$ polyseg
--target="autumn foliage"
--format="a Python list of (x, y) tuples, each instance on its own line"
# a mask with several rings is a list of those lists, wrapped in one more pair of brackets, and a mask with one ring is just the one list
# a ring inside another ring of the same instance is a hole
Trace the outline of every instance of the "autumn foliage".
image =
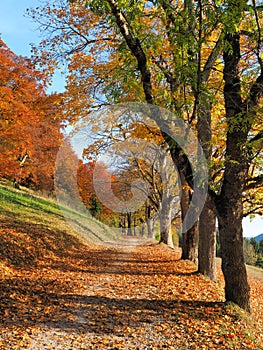
[[(118, 215), (110, 208), (105, 205), (105, 198), (107, 203), (111, 203), (110, 193), (111, 193), (112, 182), (114, 182), (114, 178), (108, 170), (103, 162), (96, 162), (92, 161), (87, 163), (83, 163), (83, 161), (79, 161), (79, 164), (77, 174), (78, 191), (82, 201), (85, 206), (90, 212), (92, 216), (112, 226), (118, 225)], [(94, 182), (97, 180), (96, 177), (99, 177), (99, 183), (96, 185), (101, 187), (104, 194), (104, 201), (97, 197), (96, 188), (94, 188)], [(96, 167), (96, 173), (93, 172)]]
[(62, 138), (61, 129), (62, 115), (59, 107), (61, 103), (61, 96), (58, 94), (47, 95), (45, 92), (46, 77), (41, 73), (35, 69), (31, 61), (27, 58), (15, 55), (5, 44), (1, 39), (0, 41), (0, 125), (1, 141), (0, 146), (1, 150), (0, 155), (0, 177), (15, 180), (20, 183), (37, 188), (48, 190), (52, 190), (53, 184), (54, 165), (56, 154)]
[[(153, 133), (141, 126), (127, 123), (128, 128), (106, 116), (105, 121), (93, 117), (92, 111), (101, 109), (106, 105), (129, 101), (146, 101), (174, 112), (197, 135), (207, 157), (209, 188), (205, 209), (209, 209), (214, 221), (201, 215), (199, 219), (199, 244), (204, 246), (205, 238), (215, 237), (215, 223), (218, 218), (225, 286), (225, 300), (222, 292), (223, 280), (220, 269), (217, 287), (196, 273), (195, 266), (179, 260), (179, 252), (143, 239), (139, 240), (143, 247), (131, 248), (138, 241), (124, 240), (119, 249), (114, 246), (88, 247), (53, 227), (51, 234), (46, 226), (8, 219), (4, 213), (1, 231), (3, 305), (0, 310), (9, 330), (3, 327), (2, 345), (5, 349), (15, 338), (15, 347), (30, 347), (33, 342), (41, 343), (44, 334), (52, 339), (52, 334), (43, 332), (41, 321), (50, 329), (55, 324), (76, 348), (84, 346), (82, 336), (88, 335), (90, 344), (107, 349), (115, 345), (119, 348), (160, 348), (248, 348), (262, 347), (261, 340), (246, 334), (247, 324), (223, 304), (223, 300), (231, 301), (250, 312), (250, 285), (252, 306), (258, 320), (262, 321), (261, 283), (248, 278), (244, 261), (242, 227), (243, 216), (262, 212), (262, 105), (263, 83), (262, 42), (262, 5), (244, 1), (165, 1), (58, 0), (28, 12), (49, 33), (38, 48), (33, 48), (34, 60), (15, 55), (0, 39), (0, 178), (13, 181), (17, 188), (21, 185), (51, 192), (54, 188), (55, 159), (63, 139), (63, 122), (71, 124), (87, 116), (91, 132), (97, 132), (120, 151), (122, 142), (128, 138), (148, 139), (163, 147), (171, 157), (180, 174), (182, 185), (181, 215), (191, 207), (191, 195), (196, 193), (192, 181), (196, 177), (189, 165), (192, 161), (167, 133)], [(132, 195), (132, 182), (141, 176), (148, 179), (150, 191), (145, 206), (133, 215), (134, 225), (144, 219), (149, 222), (153, 213), (158, 212), (162, 198), (169, 194), (159, 176), (143, 161), (130, 160), (128, 166), (113, 177), (103, 163), (88, 162), (90, 154), (78, 161), (77, 186), (73, 188), (70, 182), (75, 180), (69, 156), (56, 170), (63, 180), (59, 185), (69, 206), (72, 196), (79, 196), (94, 218), (114, 226), (121, 225), (122, 216), (110, 208), (116, 204), (128, 202)], [(48, 71), (63, 63), (66, 67), (67, 90), (65, 94), (46, 94)], [(183, 251), (196, 253), (181, 256), (197, 262), (198, 229), (194, 235), (184, 231)], [(167, 178), (175, 182), (178, 174), (165, 167)], [(101, 138), (88, 149), (98, 156), (97, 146), (105, 141)], [(98, 176), (104, 197), (102, 201), (95, 186)], [(212, 242), (204, 254), (211, 250), (211, 261), (215, 262), (215, 250)], [(131, 231), (132, 210), (124, 210)], [(172, 200), (165, 213), (170, 225)], [(67, 155), (76, 156), (68, 143)], [(50, 346), (60, 342), (54, 334)], [(81, 334), (79, 344), (75, 329)], [(65, 243), (60, 246), (58, 236)], [(174, 124), (172, 119), (162, 121)]]

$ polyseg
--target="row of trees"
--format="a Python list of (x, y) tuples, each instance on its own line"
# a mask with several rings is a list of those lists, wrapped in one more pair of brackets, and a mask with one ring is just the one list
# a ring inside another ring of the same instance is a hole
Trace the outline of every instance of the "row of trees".
[[(215, 279), (214, 259), (215, 253), (215, 216), (218, 220), (222, 257), (222, 266), (226, 284), (226, 299), (235, 302), (246, 310), (250, 309), (248, 284), (243, 252), (242, 221), (245, 211), (261, 210), (262, 182), (261, 168), (262, 142), (262, 107), (263, 67), (261, 55), (262, 45), (261, 29), (262, 19), (262, 6), (254, 1), (250, 2), (242, 0), (234, 1), (190, 0), (169, 2), (165, 0), (136, 2), (111, 0), (67, 1), (62, 0), (31, 12), (34, 18), (49, 31), (50, 37), (42, 42), (40, 58), (49, 59), (41, 64), (50, 64), (63, 58), (69, 68), (68, 81), (68, 112), (72, 119), (87, 115), (92, 109), (106, 104), (129, 100), (142, 101), (167, 108), (185, 121), (188, 126), (195, 129), (204, 151), (209, 165), (210, 184), (206, 202), (198, 222), (183, 235), (183, 257), (193, 260), (197, 259), (197, 238), (199, 230), (199, 271)], [(181, 204), (183, 219), (191, 205), (191, 193), (187, 186), (192, 187), (194, 174), (188, 165), (189, 160), (184, 152), (167, 133), (161, 132), (183, 184)], [(161, 120), (155, 115), (150, 115), (161, 129), (164, 123), (173, 126), (173, 120)]]
[[(226, 284), (226, 300), (234, 302), (246, 310), (250, 310), (249, 291), (243, 253), (242, 220), (244, 215), (252, 213), (262, 213), (262, 103), (263, 81), (262, 46), (262, 6), (255, 1), (235, 0), (224, 1), (202, 0), (168, 1), (164, 0), (150, 1), (86, 0), (72, 1), (60, 0), (47, 2), (44, 7), (31, 10), (30, 14), (48, 34), (39, 47), (34, 49), (36, 63), (50, 71), (63, 62), (68, 69), (67, 91), (63, 99), (63, 118), (72, 123), (80, 118), (92, 116), (89, 121), (105, 135), (112, 135), (111, 120), (102, 123), (89, 112), (109, 104), (128, 101), (145, 101), (149, 104), (164, 107), (183, 120), (186, 126), (194, 130), (203, 148), (209, 167), (209, 186), (206, 202), (198, 221), (183, 234), (183, 257), (195, 261), (198, 256), (199, 271), (215, 280), (215, 217), (218, 219), (223, 272)], [(193, 184), (196, 174), (190, 166), (190, 160), (185, 152), (164, 129), (173, 128), (174, 121), (170, 114), (167, 119), (161, 119), (155, 112), (149, 115), (161, 129), (162, 147), (168, 150), (181, 179), (181, 208), (182, 220), (186, 217), (191, 204)], [(20, 156), (20, 163), (16, 159), (16, 172), (21, 171), (21, 166), (32, 159), (30, 171), (35, 179), (37, 175), (33, 170), (33, 163), (37, 161), (42, 165), (49, 163), (37, 156), (37, 151), (21, 141), (21, 146), (15, 148), (9, 147), (12, 161)], [(5, 129), (6, 139), (13, 137), (12, 145), (16, 143), (12, 133), (12, 125), (10, 121)], [(21, 121), (29, 117), (25, 112), (23, 118), (16, 117), (18, 128)], [(58, 130), (62, 119), (58, 119), (52, 130)], [(128, 120), (126, 135), (130, 136), (131, 125)], [(53, 102), (53, 112), (57, 114), (58, 106)], [(8, 91), (18, 91), (16, 86)], [(23, 128), (19, 135), (26, 135)], [(162, 235), (167, 242), (169, 235)], [(33, 146), (40, 143), (29, 141)], [(157, 145), (160, 134), (155, 137)], [(6, 163), (5, 168), (14, 168)], [(48, 116), (56, 120), (51, 112)]]

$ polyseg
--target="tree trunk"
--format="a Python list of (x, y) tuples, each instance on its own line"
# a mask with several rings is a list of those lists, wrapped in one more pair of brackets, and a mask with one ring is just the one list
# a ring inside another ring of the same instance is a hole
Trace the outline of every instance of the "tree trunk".
[(120, 229), (121, 228), (123, 236), (124, 235), (126, 235), (126, 218), (125, 216), (121, 216), (119, 224)]
[(128, 236), (132, 236), (132, 214), (129, 212), (127, 212), (127, 220), (128, 230), (127, 234)]
[(228, 132), (229, 136), (227, 140), (226, 155), (224, 178), (220, 195), (217, 200), (217, 206), (219, 225), (219, 232), (222, 261), (222, 268), (225, 279), (225, 294), (226, 300), (235, 303), (245, 310), (250, 311), (250, 288), (248, 282), (243, 250), (243, 231), (242, 227), (243, 211), (243, 193), (247, 172), (247, 166), (243, 157), (244, 153), (239, 141), (244, 137), (242, 130), (236, 132)]
[(228, 205), (224, 204), (221, 206), (227, 208), (222, 208), (221, 213), (218, 218), (219, 222), (219, 232), (222, 261), (222, 268), (225, 280), (225, 295), (226, 301), (231, 301), (235, 303), (245, 310), (250, 311), (250, 288), (247, 279), (247, 273), (244, 259), (243, 248), (242, 219), (242, 210), (240, 211), (242, 207), (242, 200), (239, 200), (239, 209), (231, 200)]
[(164, 243), (171, 247), (172, 248), (174, 248), (171, 232), (171, 214), (172, 210), (171, 205), (171, 201), (168, 199), (162, 201), (162, 203), (160, 213), (160, 243)]
[(243, 208), (242, 198), (248, 169), (248, 161), (246, 157), (245, 148), (247, 137), (250, 127), (250, 120), (247, 114), (247, 105), (243, 105), (239, 75), (240, 47), (240, 37), (239, 33), (235, 33), (226, 35), (226, 39), (231, 49), (227, 48), (223, 55), (224, 63), (224, 94), (226, 113), (226, 118), (228, 126), (226, 144), (225, 164), (224, 177), (220, 194), (216, 201), (218, 214), (219, 226), (219, 234), (221, 247), (222, 263), (222, 268), (225, 279), (225, 296), (227, 301), (233, 302), (245, 310), (250, 311), (250, 288), (248, 283), (243, 251), (243, 234), (242, 230)]
[(199, 238), (198, 259), (198, 271), (212, 280), (216, 282), (216, 215), (206, 202), (202, 212), (199, 219)]
[[(189, 260), (197, 264), (198, 260), (198, 221), (196, 221), (192, 227), (185, 232), (183, 230), (182, 239), (182, 259)], [(182, 189), (181, 202), (181, 208), (182, 222), (183, 222), (189, 208), (189, 205), (191, 201), (190, 195), (191, 196), (189, 189), (184, 187), (188, 185), (187, 184), (183, 174), (181, 174)]]
[(140, 229), (140, 236), (144, 237), (142, 236), (144, 236), (145, 228), (144, 224), (143, 223)]
[(190, 260), (196, 264), (198, 263), (198, 239), (199, 227), (198, 220), (187, 232), (183, 233), (182, 238), (182, 259), (186, 260)]
[(147, 222), (148, 238), (154, 238), (153, 225), (153, 219), (151, 217), (151, 206), (147, 206), (146, 208)]

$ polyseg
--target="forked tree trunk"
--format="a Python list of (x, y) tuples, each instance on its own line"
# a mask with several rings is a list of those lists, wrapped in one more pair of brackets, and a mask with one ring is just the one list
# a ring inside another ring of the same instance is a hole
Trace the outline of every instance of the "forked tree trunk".
[(200, 216), (199, 221), (199, 235), (198, 258), (198, 272), (199, 272), (214, 281), (216, 281), (216, 215), (209, 206), (206, 202), (205, 205)]

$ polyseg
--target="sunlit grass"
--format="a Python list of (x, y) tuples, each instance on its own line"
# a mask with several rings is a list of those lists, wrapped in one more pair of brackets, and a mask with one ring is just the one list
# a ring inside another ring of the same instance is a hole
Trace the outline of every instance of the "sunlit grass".
[(69, 207), (60, 207), (54, 198), (47, 198), (25, 188), (21, 188), (20, 190), (13, 188), (9, 183), (0, 183), (0, 212), (11, 220), (29, 222), (50, 228), (63, 230), (68, 234), (79, 236), (92, 243), (98, 243), (109, 240), (113, 240), (117, 238), (117, 234), (113, 232), (110, 228), (93, 218), (89, 215), (78, 212)]

